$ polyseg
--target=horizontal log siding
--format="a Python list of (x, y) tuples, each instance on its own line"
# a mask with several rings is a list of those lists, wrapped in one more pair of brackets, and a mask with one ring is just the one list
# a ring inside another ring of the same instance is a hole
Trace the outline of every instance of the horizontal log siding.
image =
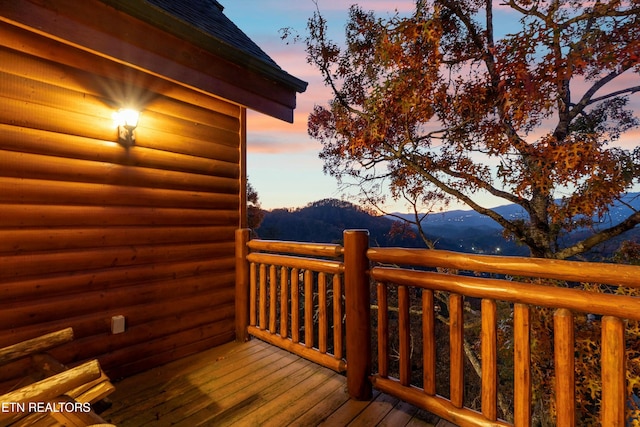
[[(74, 328), (75, 340), (53, 351), (65, 364), (97, 357), (107, 372), (114, 377), (124, 376), (233, 339), (234, 333), (234, 230), (239, 226), (240, 158), (240, 107), (131, 70), (117, 73), (113, 80), (67, 65), (72, 59), (89, 56), (33, 35), (33, 43), (62, 52), (60, 63), (17, 52), (10, 45), (26, 37), (24, 32), (1, 23), (1, 31), (16, 36), (0, 41), (0, 67), (0, 347), (69, 326)], [(122, 93), (137, 93), (143, 104), (135, 145), (127, 148), (118, 143), (112, 115)], [(126, 333), (115, 335), (110, 334), (110, 317), (121, 314), (126, 318)], [(140, 86), (116, 80), (130, 74)], [(8, 369), (0, 373), (0, 383), (15, 373)], [(105, 61), (96, 57), (94, 65)]]

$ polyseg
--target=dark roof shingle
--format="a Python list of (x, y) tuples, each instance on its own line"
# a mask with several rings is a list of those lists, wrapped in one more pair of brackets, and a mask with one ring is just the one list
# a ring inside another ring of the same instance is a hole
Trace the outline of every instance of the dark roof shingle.
[(306, 91), (307, 83), (291, 75), (284, 70), (227, 17), (223, 13), (224, 7), (216, 0), (101, 0), (101, 1), (177, 36), (223, 58), (260, 74), (273, 81), (284, 85), (300, 93)]
[(146, 0), (151, 4), (162, 9), (193, 27), (233, 47), (249, 54), (255, 58), (280, 69), (276, 62), (271, 59), (267, 54), (228, 18), (224, 15), (223, 11), (224, 7), (216, 0)]

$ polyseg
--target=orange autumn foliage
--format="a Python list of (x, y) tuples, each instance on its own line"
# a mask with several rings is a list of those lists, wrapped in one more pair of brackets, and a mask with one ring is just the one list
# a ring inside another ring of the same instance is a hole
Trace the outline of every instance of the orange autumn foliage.
[[(640, 149), (615, 146), (622, 135), (640, 125), (635, 109), (640, 97), (640, 0), (600, 0), (593, 2), (573, 0), (506, 0), (498, 5), (491, 0), (416, 0), (413, 12), (404, 16), (397, 13), (381, 17), (352, 5), (343, 44), (328, 40), (327, 22), (319, 10), (309, 21), (308, 61), (319, 69), (334, 96), (326, 105), (317, 105), (308, 120), (309, 135), (321, 142), (324, 171), (344, 183), (358, 186), (364, 199), (379, 205), (386, 197), (411, 199), (411, 204), (457, 200), (500, 223), (506, 235), (528, 247), (532, 256), (559, 259), (574, 257), (639, 225), (640, 212), (630, 206), (627, 217), (615, 223), (602, 222), (613, 202), (620, 201), (640, 182)], [(599, 333), (598, 326), (583, 318), (577, 320), (576, 348), (579, 385), (575, 397), (584, 426), (596, 421), (599, 393), (593, 365), (598, 356), (591, 337)], [(552, 341), (552, 316), (543, 310), (533, 313), (535, 383), (534, 398), (537, 402), (554, 402), (548, 385), (553, 381)], [(526, 216), (515, 218), (503, 216), (481, 202), (486, 194), (521, 207)], [(638, 325), (629, 324), (628, 360), (637, 359)], [(535, 422), (554, 424), (553, 403), (549, 411), (534, 407)], [(638, 390), (634, 376), (628, 383), (630, 395)], [(506, 20), (511, 25), (501, 34), (497, 28)], [(569, 233), (580, 229), (578, 239), (565, 239)], [(628, 371), (637, 377), (639, 368), (635, 365)]]
[[(319, 69), (334, 95), (327, 105), (317, 105), (309, 118), (309, 134), (323, 144), (324, 171), (347, 183), (356, 183), (368, 200), (383, 201), (386, 193), (395, 199), (410, 193), (414, 198), (458, 200), (499, 223), (507, 235), (529, 247), (533, 256), (563, 259), (578, 255), (640, 223), (640, 212), (630, 211), (626, 220), (604, 228), (592, 227), (606, 214), (610, 204), (624, 196), (640, 180), (640, 148), (632, 150), (614, 146), (620, 136), (640, 123), (630, 105), (640, 95), (640, 0), (583, 2), (572, 0), (536, 1), (510, 0), (494, 11), (493, 1), (419, 0), (410, 15), (395, 14), (382, 18), (353, 5), (342, 45), (327, 39), (327, 22), (319, 10), (309, 22), (308, 61)], [(504, 217), (482, 204), (480, 195), (487, 194), (521, 206), (528, 218), (524, 221)], [(580, 241), (563, 246), (563, 236), (579, 227), (595, 230)], [(507, 34), (498, 36), (498, 15), (511, 23)]]

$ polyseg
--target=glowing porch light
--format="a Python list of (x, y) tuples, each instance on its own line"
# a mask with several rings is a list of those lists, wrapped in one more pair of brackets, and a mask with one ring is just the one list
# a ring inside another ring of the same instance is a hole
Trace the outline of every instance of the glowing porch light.
[(128, 145), (133, 145), (135, 142), (135, 136), (134, 131), (138, 125), (139, 115), (139, 111), (129, 108), (125, 108), (113, 113), (114, 122), (118, 128), (119, 132), (119, 141)]

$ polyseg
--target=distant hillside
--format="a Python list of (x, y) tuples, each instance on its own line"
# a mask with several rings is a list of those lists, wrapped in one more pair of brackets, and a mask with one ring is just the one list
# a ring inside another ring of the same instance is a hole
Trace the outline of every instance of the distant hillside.
[[(429, 226), (448, 226), (454, 224), (463, 224), (467, 227), (485, 227), (498, 229), (502, 228), (494, 220), (473, 210), (454, 210), (446, 212), (431, 214), (427, 216), (423, 223)], [(609, 215), (601, 220), (602, 227), (608, 227), (618, 224), (632, 213), (630, 207), (636, 210), (640, 210), (640, 193), (629, 193), (623, 200), (624, 203), (616, 202), (610, 210)], [(513, 204), (509, 204), (494, 208), (495, 211), (507, 219), (527, 219), (528, 215), (521, 206)], [(413, 218), (413, 214), (395, 213), (395, 215), (411, 219)]]
[(341, 243), (344, 229), (369, 229), (371, 244), (377, 246), (414, 246), (415, 242), (406, 240), (399, 236), (393, 236), (391, 232), (394, 221), (388, 218), (373, 215), (359, 207), (348, 202), (335, 199), (327, 199), (314, 202), (302, 208), (293, 210), (285, 209), (277, 209), (267, 212), (260, 226), (256, 231), (260, 238), (269, 239), (330, 243)]
[[(425, 247), (424, 243), (417, 237), (391, 231), (394, 224), (401, 224), (401, 222), (387, 217), (375, 215), (349, 202), (333, 199), (324, 199), (295, 210), (279, 209), (266, 212), (262, 224), (256, 231), (260, 238), (267, 239), (331, 243), (342, 243), (344, 229), (369, 229), (371, 245), (383, 247), (395, 246), (404, 247)], [(453, 221), (453, 224), (442, 224), (429, 227), (430, 236), (435, 240), (437, 248), (462, 252), (487, 253), (502, 253), (528, 255), (527, 249), (505, 241), (499, 228), (479, 226), (463, 226), (464, 222)]]
[[(506, 240), (502, 236), (502, 227), (492, 219), (473, 210), (454, 210), (429, 215), (423, 220), (423, 224), (429, 235), (436, 240), (440, 239), (441, 243), (438, 247), (442, 249), (448, 249), (472, 253), (486, 253), (529, 256), (528, 248)], [(623, 221), (632, 213), (631, 209), (640, 210), (640, 193), (630, 193), (620, 202), (614, 203), (607, 216), (601, 219), (595, 228), (602, 229), (613, 226)], [(635, 228), (594, 249), (588, 256), (595, 259), (608, 257), (616, 250), (621, 242), (625, 240), (640, 240), (640, 226)], [(508, 219), (528, 219), (528, 214), (519, 205), (510, 204), (493, 208), (496, 212)], [(565, 244), (587, 237), (591, 230), (578, 230), (565, 237)], [(412, 214), (395, 213), (394, 215), (412, 219)]]
[[(324, 199), (295, 210), (277, 209), (266, 213), (261, 225), (256, 231), (260, 238), (268, 239), (329, 243), (342, 243), (342, 234), (345, 229), (369, 229), (371, 246), (380, 246), (425, 247), (424, 243), (417, 237), (413, 238), (392, 232), (393, 223), (401, 223), (389, 217), (375, 215), (349, 202), (333, 199)], [(505, 239), (502, 235), (502, 228), (491, 219), (471, 210), (466, 211), (458, 210), (429, 215), (424, 221), (425, 228), (430, 238), (435, 241), (438, 249), (470, 253), (512, 255), (529, 256), (528, 248)], [(640, 240), (640, 226), (601, 246), (589, 256), (594, 259), (607, 258), (618, 247), (621, 241), (631, 239)], [(617, 203), (611, 210), (609, 217), (603, 220), (602, 227), (608, 227), (619, 222), (631, 212), (629, 207)], [(517, 205), (507, 205), (495, 208), (500, 214), (511, 219), (527, 217), (525, 212)], [(635, 194), (624, 202), (640, 210), (640, 194)], [(568, 244), (571, 239), (583, 238), (589, 230), (582, 230), (574, 233), (566, 238)]]

